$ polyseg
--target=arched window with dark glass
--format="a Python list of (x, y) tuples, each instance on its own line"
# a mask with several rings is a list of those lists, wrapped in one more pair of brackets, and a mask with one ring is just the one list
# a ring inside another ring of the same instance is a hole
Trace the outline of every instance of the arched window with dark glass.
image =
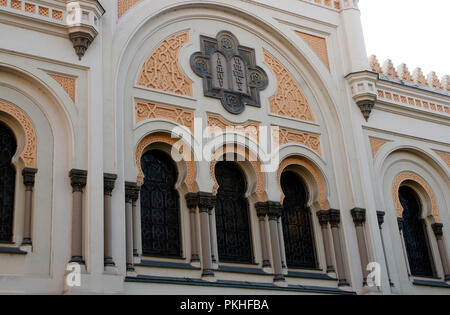
[(144, 175), (144, 183), (141, 189), (141, 219), (142, 241), (143, 256), (177, 258), (181, 258), (181, 245), (179, 195), (175, 188), (178, 176), (176, 166), (170, 156), (162, 151), (156, 150), (152, 150), (145, 153), (142, 157), (141, 164)]
[(4, 124), (0, 122), (0, 242), (7, 243), (12, 241), (14, 208), (15, 183), (16, 171), (12, 163), (12, 159), (16, 152), (17, 148), (17, 143), (13, 132)]
[(306, 207), (307, 195), (307, 191), (300, 176), (294, 172), (288, 171), (282, 174), (281, 179), (281, 184), (284, 195), (282, 220), (287, 264), (289, 268), (294, 268), (313, 269), (317, 267), (316, 254), (314, 243), (312, 220), (310, 210)]
[(217, 194), (216, 215), (217, 236), (219, 256), (221, 261), (235, 263), (253, 263), (253, 258), (252, 244), (250, 233), (249, 210), (249, 203), (245, 196), (247, 188), (246, 180), (240, 168), (236, 163), (223, 161), (216, 164), (215, 170), (215, 174), (219, 187)]
[(430, 250), (425, 221), (422, 218), (422, 208), (418, 196), (414, 190), (406, 185), (399, 188), (399, 196), (401, 204), (404, 210), (403, 215), (403, 233), (408, 259), (412, 275), (420, 277), (434, 277), (434, 272), (431, 252)]

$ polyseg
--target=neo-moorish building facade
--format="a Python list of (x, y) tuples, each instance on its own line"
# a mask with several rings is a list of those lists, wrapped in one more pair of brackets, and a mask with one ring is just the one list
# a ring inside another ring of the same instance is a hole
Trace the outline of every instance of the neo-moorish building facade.
[(450, 294), (450, 78), (410, 70), (403, 64), (396, 68), (390, 60), (381, 65), (375, 57), (367, 57), (357, 0), (214, 1), (148, 0), (0, 0), (0, 290), (1, 294), (79, 294)]

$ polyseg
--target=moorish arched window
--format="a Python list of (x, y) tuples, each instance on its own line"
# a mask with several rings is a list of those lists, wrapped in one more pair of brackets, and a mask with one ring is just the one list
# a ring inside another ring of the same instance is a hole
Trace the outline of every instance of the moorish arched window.
[(289, 268), (296, 268), (313, 269), (317, 267), (316, 255), (314, 243), (312, 221), (310, 210), (306, 207), (307, 197), (307, 192), (302, 180), (295, 172), (287, 171), (281, 175), (281, 184), (283, 192), (285, 196), (283, 203), (283, 213), (282, 218), (287, 264)]
[(216, 215), (217, 236), (219, 256), (221, 261), (236, 263), (253, 263), (253, 253), (250, 233), (249, 216), (249, 203), (245, 196), (247, 185), (244, 175), (239, 167), (236, 163), (223, 161), (216, 164), (215, 170), (215, 174), (219, 187), (217, 194)]
[(144, 175), (144, 182), (141, 188), (141, 219), (142, 241), (142, 250), (144, 256), (175, 258), (181, 258), (181, 245), (179, 195), (175, 188), (178, 176), (177, 170), (175, 164), (169, 155), (162, 151), (156, 150), (152, 150), (147, 152), (142, 156), (141, 161), (142, 168)]
[(15, 183), (16, 171), (12, 163), (12, 159), (16, 152), (17, 148), (17, 143), (14, 134), (6, 125), (0, 122), (0, 242), (12, 242), (14, 207)]
[(427, 235), (426, 224), (422, 217), (422, 207), (418, 196), (414, 190), (406, 185), (399, 188), (399, 199), (404, 210), (402, 220), (403, 218), (403, 235), (409, 263), (412, 275), (420, 277), (433, 277), (434, 275), (433, 264)]

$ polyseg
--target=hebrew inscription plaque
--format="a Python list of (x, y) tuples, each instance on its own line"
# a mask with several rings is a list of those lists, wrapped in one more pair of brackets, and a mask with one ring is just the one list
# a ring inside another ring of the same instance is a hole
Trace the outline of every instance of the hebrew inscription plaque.
[(204, 92), (204, 96), (220, 99), (225, 109), (233, 114), (241, 114), (245, 109), (245, 105), (260, 107), (260, 91), (266, 89), (268, 84), (268, 77), (264, 70), (256, 65), (255, 50), (247, 47), (241, 46), (235, 36), (229, 32), (223, 31), (218, 34), (216, 38), (212, 38), (204, 36), (200, 37), (202, 51), (193, 54), (191, 58), (191, 66), (195, 73), (203, 78)]

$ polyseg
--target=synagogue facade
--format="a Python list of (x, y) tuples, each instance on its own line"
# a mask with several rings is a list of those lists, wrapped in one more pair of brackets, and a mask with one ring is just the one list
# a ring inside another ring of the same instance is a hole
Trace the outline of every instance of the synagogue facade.
[(107, 0), (0, 0), (0, 257), (0, 294), (357, 294), (450, 294), (450, 77), (380, 61), (366, 50), (357, 0)]

